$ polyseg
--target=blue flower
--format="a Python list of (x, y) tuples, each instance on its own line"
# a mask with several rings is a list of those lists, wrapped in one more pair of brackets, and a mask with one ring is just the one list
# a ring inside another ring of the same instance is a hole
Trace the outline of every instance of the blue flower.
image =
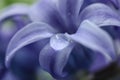
[(40, 2), (38, 2), (31, 7), (31, 12), (30, 10), (29, 15), (33, 23), (29, 24), (28, 25), (17, 32), (10, 42), (8, 46), (6, 57), (6, 66), (9, 67), (12, 59), (15, 56), (16, 52), (27, 45), (38, 41), (46, 44), (39, 44), (42, 46), (40, 52), (39, 57), (39, 61), (42, 68), (48, 72), (55, 78), (62, 78), (67, 76), (73, 72), (74, 71), (81, 70), (88, 70), (91, 64), (94, 60), (96, 56), (95, 55), (99, 54), (105, 59), (105, 63), (107, 64), (115, 60), (116, 60), (116, 54), (113, 41), (110, 35), (102, 28), (110, 28), (107, 26), (112, 25), (118, 26), (120, 25), (118, 15), (109, 7), (104, 4), (98, 3), (92, 4), (86, 7), (83, 7), (83, 1), (85, 4), (84, 0), (40, 0)]

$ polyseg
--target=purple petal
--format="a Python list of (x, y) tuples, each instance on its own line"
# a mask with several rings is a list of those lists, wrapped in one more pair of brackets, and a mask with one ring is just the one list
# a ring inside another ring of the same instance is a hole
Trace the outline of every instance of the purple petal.
[(76, 33), (72, 35), (66, 35), (75, 41), (93, 50), (102, 54), (106, 59), (106, 61), (111, 62), (112, 58), (114, 60), (116, 56), (114, 49), (113, 43), (111, 38), (108, 34), (108, 33), (101, 29), (96, 25), (95, 25), (89, 21), (87, 20), (83, 22), (82, 21), (81, 25)]
[(85, 0), (59, 0), (58, 7), (59, 12), (64, 20), (64, 21), (66, 25), (65, 27), (71, 32), (74, 32), (76, 30), (76, 26), (78, 26), (77, 22), (79, 21), (77, 20), (79, 17), (78, 18), (80, 10), (82, 5), (84, 1)]
[(32, 23), (23, 28), (15, 34), (15, 35), (11, 40), (8, 46), (6, 57), (6, 66), (8, 67), (10, 63), (11, 58), (14, 56), (15, 52), (22, 48), (23, 47), (34, 42), (45, 39), (50, 37), (55, 33), (57, 32), (50, 26), (44, 23)]
[[(66, 65), (70, 54), (74, 46), (75, 45), (68, 43), (70, 44), (66, 46), (62, 45), (60, 46), (64, 46), (62, 48), (58, 46), (59, 48), (60, 49), (53, 47), (51, 44), (53, 43), (46, 45), (40, 53), (39, 59), (41, 67), (50, 73), (52, 73), (50, 74), (56, 78), (58, 78), (65, 77), (67, 74), (67, 72), (64, 72), (65, 65)], [(54, 41), (58, 42), (61, 40), (63, 41), (66, 42), (65, 38), (62, 37), (64, 36), (59, 36), (59, 38), (60, 40), (55, 41), (57, 40), (55, 38)], [(53, 39), (55, 37), (54, 35)], [(57, 44), (59, 43), (55, 43)]]
[(86, 19), (87, 19), (96, 24), (99, 26), (110, 26), (108, 25), (120, 26), (120, 22), (119, 24), (120, 19), (117, 13), (114, 11), (109, 7), (105, 5), (100, 3), (96, 3), (96, 4), (91, 5), (87, 7), (81, 12), (80, 16), (80, 20), (82, 21)]
[(78, 17), (80, 10), (84, 0), (59, 0), (58, 8), (59, 8), (61, 14), (64, 14), (64, 18), (66, 15), (67, 19), (69, 17), (73, 18), (71, 17), (75, 17), (75, 19)]
[(30, 12), (30, 14), (29, 15), (32, 20), (33, 21), (42, 22), (40, 21), (47, 23), (56, 29), (60, 31), (64, 31), (65, 30), (63, 26), (63, 22), (64, 23), (62, 19), (61, 18), (60, 14), (58, 12), (56, 4), (57, 4), (57, 0), (50, 0), (52, 1), (46, 0), (43, 0), (39, 1), (32, 6)]

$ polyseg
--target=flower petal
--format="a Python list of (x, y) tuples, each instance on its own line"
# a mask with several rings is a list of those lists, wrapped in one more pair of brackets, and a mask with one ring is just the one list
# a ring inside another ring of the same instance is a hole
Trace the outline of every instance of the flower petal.
[(70, 31), (68, 32), (72, 32), (76, 31), (76, 26), (78, 26), (77, 22), (79, 21), (76, 19), (80, 18), (78, 17), (79, 15), (79, 13), (81, 9), (82, 3), (83, 5), (84, 0), (59, 0), (58, 8), (59, 12), (61, 15), (63, 19), (66, 26), (65, 27)]
[(34, 42), (47, 38), (51, 37), (55, 32), (56, 34), (56, 31), (50, 26), (44, 23), (32, 23), (23, 28), (18, 32), (17, 32), (10, 42), (8, 46), (6, 57), (6, 65), (8, 68), (11, 59), (14, 55), (16, 51), (17, 51), (23, 47)]
[(72, 16), (77, 17), (78, 17), (80, 10), (84, 0), (59, 0), (59, 4), (58, 5), (61, 13), (63, 14), (63, 12), (65, 16), (70, 17), (74, 17)]
[(28, 5), (24, 4), (15, 4), (11, 6), (10, 6), (2, 11), (1, 12), (0, 16), (1, 14), (0, 18), (0, 22), (6, 19), (7, 18), (9, 18), (13, 16), (20, 15), (27, 15), (30, 9)]
[(99, 26), (107, 26), (111, 25), (120, 26), (120, 19), (117, 13), (114, 11), (109, 7), (105, 5), (100, 3), (96, 3), (96, 4), (91, 5), (87, 7), (81, 12), (80, 16), (80, 20), (82, 21), (86, 19), (87, 19), (92, 22), (98, 25)]
[(41, 67), (47, 71), (55, 78), (62, 78), (67, 76), (67, 73), (63, 70), (65, 66), (66, 65), (70, 54), (74, 46), (73, 44), (70, 44), (66, 47), (60, 50), (56, 50), (51, 47), (49, 43), (48, 46), (47, 44), (45, 48), (43, 48), (43, 49), (40, 53), (39, 59)]
[(85, 20), (85, 21), (81, 23), (81, 25), (78, 30), (75, 34), (69, 35), (68, 34), (66, 35), (75, 41), (93, 50), (102, 54), (106, 59), (106, 61), (111, 61), (112, 59), (114, 60), (116, 56), (114, 49), (113, 43), (112, 40), (108, 34), (108, 33), (101, 29), (100, 28), (89, 21), (87, 20)]
[(57, 4), (57, 0), (56, 1), (55, 3), (55, 0), (50, 0), (52, 1), (46, 0), (42, 0), (40, 1), (39, 1), (32, 6), (30, 10), (30, 14), (29, 15), (33, 22), (34, 21), (41, 22), (41, 21), (46, 23), (50, 25), (56, 29), (62, 31), (64, 31), (65, 30), (63, 26), (63, 22), (64, 23), (62, 19), (61, 18), (60, 14), (58, 12), (56, 4)]
[(115, 8), (118, 9), (120, 9), (120, 0), (110, 0)]

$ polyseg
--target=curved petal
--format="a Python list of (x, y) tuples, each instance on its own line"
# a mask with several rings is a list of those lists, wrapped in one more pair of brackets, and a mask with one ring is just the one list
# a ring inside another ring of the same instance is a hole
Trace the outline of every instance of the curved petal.
[(39, 59), (41, 67), (50, 73), (52, 73), (50, 74), (56, 78), (61, 78), (66, 77), (67, 73), (68, 72), (64, 72), (64, 70), (62, 69), (64, 69), (67, 62), (70, 54), (74, 46), (74, 44), (70, 44), (67, 46), (61, 49), (57, 50), (53, 48), (52, 48), (50, 44), (46, 45), (40, 53)]
[(69, 37), (73, 40), (93, 50), (102, 54), (106, 59), (106, 61), (111, 61), (112, 59), (115, 60), (116, 56), (112, 40), (108, 34), (108, 33), (101, 29), (100, 28), (89, 21), (87, 20), (85, 20), (81, 25), (76, 33), (72, 35), (68, 35), (67, 33), (68, 38)]
[(10, 18), (11, 16), (22, 15), (27, 15), (30, 9), (28, 5), (24, 4), (15, 4), (11, 6), (10, 6), (2, 11), (1, 10), (0, 18), (0, 22), (6, 19), (6, 18)]
[(47, 23), (53, 27), (58, 30), (63, 31), (65, 30), (63, 26), (63, 19), (62, 21), (61, 17), (58, 12), (56, 4), (57, 4), (57, 0), (50, 0), (52, 1), (46, 0), (41, 0), (39, 1), (32, 6), (31, 7), (29, 14), (30, 13), (29, 15), (32, 20), (33, 21), (37, 21), (42, 22), (40, 21)]
[(44, 23), (32, 23), (23, 28), (18, 32), (17, 32), (10, 42), (8, 46), (6, 57), (6, 65), (8, 68), (9, 64), (9, 63), (11, 59), (14, 55), (16, 51), (17, 51), (23, 47), (34, 42), (47, 38), (51, 37), (55, 32), (56, 34), (56, 31), (50, 26)]
[(100, 3), (96, 3), (96, 4), (91, 5), (87, 7), (81, 12), (80, 17), (81, 22), (86, 19), (87, 19), (92, 22), (99, 26), (105, 26), (114, 25), (119, 27), (120, 25), (120, 19), (117, 13), (114, 11), (109, 7), (105, 5)]

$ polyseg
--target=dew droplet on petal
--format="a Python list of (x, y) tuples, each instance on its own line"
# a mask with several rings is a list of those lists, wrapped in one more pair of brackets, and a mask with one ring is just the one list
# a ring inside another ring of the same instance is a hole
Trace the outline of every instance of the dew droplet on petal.
[(69, 41), (70, 42), (64, 34), (57, 34), (53, 36), (50, 40), (50, 44), (53, 49), (58, 50), (59, 50), (63, 49), (69, 45)]

